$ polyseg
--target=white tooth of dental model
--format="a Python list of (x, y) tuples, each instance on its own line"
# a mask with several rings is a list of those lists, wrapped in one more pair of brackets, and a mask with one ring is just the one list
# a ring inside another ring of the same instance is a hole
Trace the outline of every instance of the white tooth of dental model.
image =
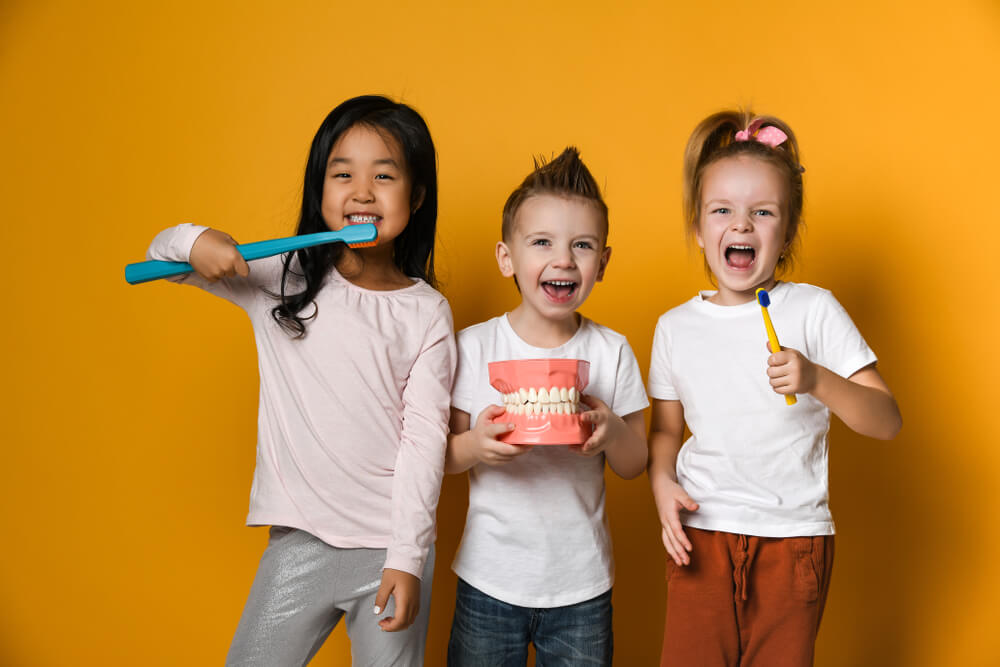
[(578, 403), (578, 393), (576, 387), (569, 387), (568, 394), (568, 400), (574, 403)]
[(559, 389), (560, 397), (561, 402), (565, 403), (569, 401), (567, 388), (564, 387)]
[(532, 387), (528, 389), (527, 398), (528, 402), (533, 403), (537, 403), (538, 399), (538, 395), (536, 389)]
[(526, 403), (528, 399), (528, 394), (527, 389), (521, 388), (518, 390), (519, 402), (522, 404)]
[(549, 389), (550, 403), (556, 403), (560, 402), (560, 391), (558, 387), (554, 386)]
[(550, 401), (549, 392), (546, 388), (542, 387), (538, 389), (538, 402), (542, 404), (548, 404)]

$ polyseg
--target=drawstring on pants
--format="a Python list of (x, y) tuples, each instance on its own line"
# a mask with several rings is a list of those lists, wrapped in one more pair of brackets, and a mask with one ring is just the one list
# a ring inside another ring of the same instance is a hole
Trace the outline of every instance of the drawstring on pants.
[(740, 534), (737, 540), (737, 551), (735, 555), (734, 572), (733, 574), (735, 587), (734, 594), (735, 601), (739, 602), (747, 600), (747, 573), (749, 568), (748, 543), (748, 536)]

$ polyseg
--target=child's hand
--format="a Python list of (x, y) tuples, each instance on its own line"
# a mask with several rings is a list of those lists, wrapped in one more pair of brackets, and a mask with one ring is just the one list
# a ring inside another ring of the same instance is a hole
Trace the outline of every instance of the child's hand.
[(249, 274), (249, 266), (235, 247), (237, 243), (232, 237), (225, 233), (214, 229), (208, 229), (198, 237), (191, 249), (189, 262), (197, 274), (209, 281), (214, 282), (222, 278), (238, 275), (245, 277)]
[(685, 534), (680, 519), (681, 510), (696, 511), (699, 506), (683, 489), (678, 483), (671, 480), (663, 480), (657, 500), (662, 530), (661, 537), (666, 550), (678, 566), (690, 564), (688, 553), (692, 550), (692, 546)]
[[(785, 395), (792, 394), (809, 394), (815, 389), (817, 378), (817, 366), (798, 351), (790, 348), (782, 347), (780, 351), (772, 354), (768, 359), (768, 365), (767, 374), (770, 379), (770, 384), (776, 393)], [(770, 351), (769, 341), (766, 348)]]
[(570, 449), (586, 456), (594, 456), (605, 450), (612, 443), (627, 434), (627, 426), (622, 418), (612, 412), (610, 408), (601, 400), (593, 396), (583, 395), (580, 401), (593, 409), (581, 413), (582, 420), (591, 423), (595, 429), (589, 439), (581, 445), (570, 445)]
[(474, 428), (467, 433), (471, 440), (471, 446), (476, 460), (491, 465), (505, 464), (531, 450), (533, 446), (525, 445), (514, 445), (498, 441), (496, 437), (514, 430), (515, 424), (493, 423), (493, 419), (503, 414), (505, 410), (502, 406), (492, 405), (484, 409), (478, 416)]
[(420, 604), (420, 590), (421, 580), (408, 572), (387, 568), (383, 572), (380, 586), (376, 595), (374, 612), (377, 616), (385, 610), (390, 595), (394, 598), (395, 604), (394, 616), (383, 618), (377, 622), (383, 631), (392, 632), (406, 629), (412, 624), (418, 615)]

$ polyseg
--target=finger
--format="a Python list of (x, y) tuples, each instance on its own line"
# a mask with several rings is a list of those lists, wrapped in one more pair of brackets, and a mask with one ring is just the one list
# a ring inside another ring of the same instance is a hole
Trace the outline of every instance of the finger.
[(678, 566), (684, 565), (681, 555), (682, 550), (677, 543), (669, 528), (664, 526), (661, 532), (661, 538), (667, 551), (670, 556)]
[(391, 581), (386, 580), (384, 574), (375, 598), (374, 615), (380, 615), (384, 611), (387, 605), (389, 597), (393, 590), (393, 586)]
[(516, 428), (516, 425), (512, 423), (494, 423), (485, 428), (485, 435), (491, 439), (497, 439), (497, 437), (510, 432)]
[(606, 407), (606, 404), (600, 399), (595, 396), (589, 395), (581, 395), (580, 398), (581, 402), (587, 405), (592, 408), (597, 409), (602, 407)]
[(501, 415), (507, 410), (503, 407), (495, 404), (486, 407), (480, 414), (480, 419), (485, 418), (492, 420), (492, 419)]
[(250, 269), (248, 264), (245, 259), (244, 260), (241, 255), (236, 265), (236, 273), (240, 276), (245, 278), (249, 275)]
[(670, 529), (675, 540), (678, 544), (686, 552), (684, 553), (691, 551), (692, 546), (689, 540), (683, 530), (683, 527), (676, 516), (670, 518), (668, 522)]
[(410, 611), (411, 603), (401, 588), (393, 592), (395, 604), (394, 615), (386, 618), (379, 621), (379, 625), (385, 632), (393, 632), (402, 630), (409, 626), (412, 622)]
[(695, 511), (699, 508), (699, 504), (695, 501), (688, 495), (683, 495), (679, 500), (680, 504), (688, 511)]

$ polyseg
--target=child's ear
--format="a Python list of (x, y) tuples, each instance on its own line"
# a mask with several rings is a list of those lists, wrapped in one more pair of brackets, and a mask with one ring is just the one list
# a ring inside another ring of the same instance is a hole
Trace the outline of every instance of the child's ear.
[(609, 262), (612, 250), (611, 246), (606, 246), (603, 251), (601, 257), (599, 269), (596, 280), (598, 281), (602, 281), (604, 276), (605, 271)]
[(510, 277), (514, 276), (514, 271), (511, 256), (509, 249), (503, 241), (497, 243), (495, 252), (499, 270), (504, 277)]
[(426, 193), (426, 189), (422, 186), (417, 186), (411, 198), (411, 215), (417, 212), (423, 204)]

